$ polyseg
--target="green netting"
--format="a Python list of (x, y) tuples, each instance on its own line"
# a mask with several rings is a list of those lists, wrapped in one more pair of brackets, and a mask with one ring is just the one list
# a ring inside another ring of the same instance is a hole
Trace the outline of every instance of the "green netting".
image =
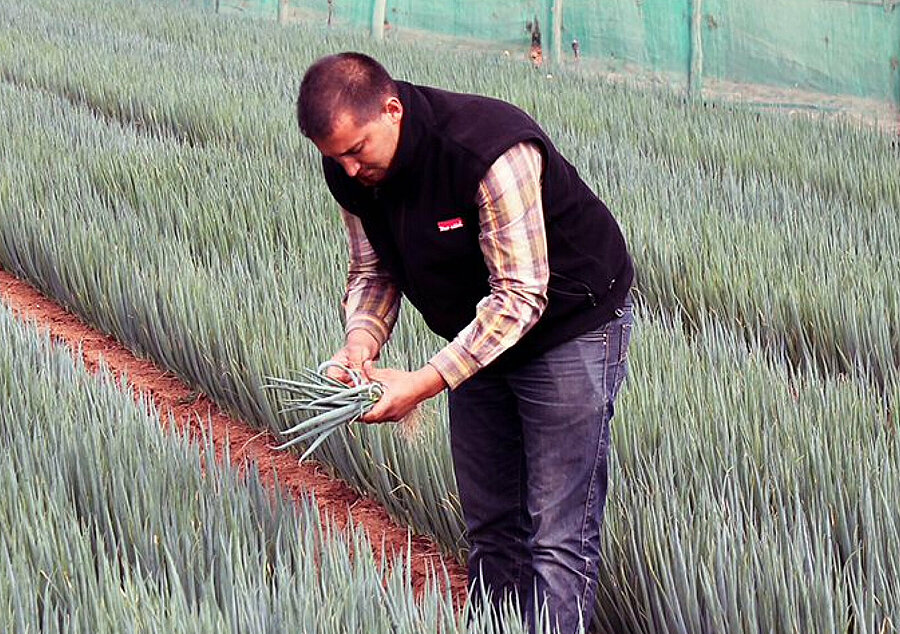
[(809, 88), (825, 92), (850, 94), (900, 102), (897, 62), (900, 51), (900, 7), (886, 10), (882, 3), (840, 2), (817, 0), (754, 0), (750, 3), (731, 0), (705, 0), (704, 5), (703, 36), (704, 72), (710, 76)]
[[(279, 5), (278, 0), (220, 0), (220, 8), (223, 12), (234, 11), (262, 17), (270, 17), (275, 20), (278, 16)], [(211, 0), (203, 0), (208, 3)]]
[(578, 38), (582, 54), (592, 57), (633, 64), (657, 71), (671, 71), (686, 73), (689, 66), (691, 0), (645, 0), (639, 3), (632, 0), (611, 0), (601, 3), (585, 0), (569, 1), (564, 4), (563, 32), (564, 52), (571, 53), (569, 46), (573, 38)]
[[(532, 38), (527, 26), (537, 18), (546, 55), (552, 50), (554, 28), (552, 10), (554, 2), (562, 2), (561, 47), (563, 63), (573, 62), (572, 40), (577, 38), (582, 55), (612, 65), (673, 74), (678, 81), (686, 80), (693, 57), (691, 19), (699, 6), (703, 76), (726, 80), (801, 88), (834, 94), (847, 94), (900, 103), (900, 1), (892, 0), (602, 0), (387, 0), (385, 15), (387, 32), (412, 30), (480, 41), (525, 56)], [(289, 14), (302, 19), (330, 19), (332, 25), (367, 29), (371, 27), (376, 0), (286, 0)], [(171, 0), (216, 8), (220, 11), (277, 18), (279, 0)]]
[(530, 42), (530, 35), (525, 26), (537, 16), (539, 26), (544, 29), (548, 23), (544, 3), (539, 0), (496, 0), (490, 3), (477, 0), (458, 0), (454, 2), (432, 2), (424, 3), (419, 0), (394, 0), (388, 3), (387, 19), (392, 23), (417, 29), (433, 31), (452, 35), (486, 40), (507, 47), (519, 46), (524, 50)]

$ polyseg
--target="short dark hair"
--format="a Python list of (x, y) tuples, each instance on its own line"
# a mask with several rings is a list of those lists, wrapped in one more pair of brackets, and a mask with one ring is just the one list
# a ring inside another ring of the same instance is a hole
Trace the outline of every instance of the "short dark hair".
[(297, 117), (300, 130), (307, 137), (314, 140), (327, 138), (332, 132), (335, 116), (344, 111), (350, 112), (358, 123), (369, 122), (381, 112), (385, 99), (398, 96), (396, 84), (384, 67), (371, 57), (357, 52), (345, 52), (320, 58), (308, 68), (301, 82), (297, 104)]

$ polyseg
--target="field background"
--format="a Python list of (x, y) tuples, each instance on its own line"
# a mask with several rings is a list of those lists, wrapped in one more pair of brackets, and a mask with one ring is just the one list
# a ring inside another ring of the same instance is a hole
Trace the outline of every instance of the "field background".
[[(604, 0), (496, 0), (488, 5), (468, 0), (180, 0), (212, 11), (288, 22), (299, 18), (305, 22), (370, 30), (377, 37), (395, 38), (413, 34), (424, 40), (443, 38), (497, 52), (504, 51), (518, 58), (527, 58), (535, 23), (540, 35), (545, 60), (555, 66), (578, 64), (612, 75), (642, 75), (650, 81), (685, 88), (697, 97), (730, 94), (743, 100), (794, 110), (801, 109), (854, 111), (865, 118), (881, 118), (896, 125), (900, 98), (900, 12), (896, 0), (648, 0)], [(581, 58), (576, 62), (572, 42), (577, 39)]]
[[(898, 446), (895, 429), (900, 350), (899, 258), (900, 159), (894, 138), (848, 121), (779, 117), (600, 79), (570, 68), (548, 75), (505, 57), (398, 41), (375, 42), (354, 32), (256, 20), (135, 2), (7, 2), (1, 8), (0, 113), (9, 133), (0, 149), (0, 263), (98, 327), (176, 374), (252, 424), (277, 431), (287, 426), (259, 386), (266, 374), (284, 376), (327, 358), (341, 341), (338, 305), (347, 261), (340, 222), (320, 176), (314, 149), (300, 138), (291, 114), (299, 77), (312, 60), (328, 52), (353, 48), (374, 54), (399, 78), (505, 98), (532, 113), (610, 207), (623, 226), (638, 268), (639, 311), (628, 382), (617, 411), (598, 624), (609, 632), (891, 632), (900, 623)], [(425, 436), (412, 446), (385, 427), (366, 427), (330, 440), (318, 455), (341, 476), (379, 499), (394, 516), (437, 539), (457, 557), (465, 552), (441, 399), (427, 407)], [(411, 368), (423, 363), (440, 344), (406, 308), (384, 362)]]

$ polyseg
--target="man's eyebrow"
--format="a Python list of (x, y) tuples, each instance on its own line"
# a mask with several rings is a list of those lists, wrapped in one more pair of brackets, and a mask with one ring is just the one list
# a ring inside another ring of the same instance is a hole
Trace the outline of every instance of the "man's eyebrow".
[(364, 139), (359, 141), (342, 153), (337, 156), (344, 156), (353, 153), (363, 144), (364, 140)]

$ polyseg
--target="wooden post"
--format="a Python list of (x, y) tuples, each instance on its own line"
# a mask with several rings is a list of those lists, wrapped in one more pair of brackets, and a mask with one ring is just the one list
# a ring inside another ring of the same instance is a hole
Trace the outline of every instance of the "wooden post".
[(702, 0), (691, 0), (690, 47), (690, 60), (688, 72), (688, 92), (691, 97), (695, 98), (699, 98), (702, 94), (703, 55), (702, 46)]
[(551, 61), (555, 64), (562, 64), (562, 38), (563, 16), (563, 0), (551, 0), (552, 4), (550, 13), (551, 27), (550, 31), (551, 35), (550, 49)]
[(375, 39), (382, 40), (384, 36), (384, 24), (386, 13), (386, 8), (387, 0), (374, 0), (372, 19), (371, 34)]
[(286, 23), (286, 19), (288, 0), (277, 0), (277, 21), (280, 25)]

